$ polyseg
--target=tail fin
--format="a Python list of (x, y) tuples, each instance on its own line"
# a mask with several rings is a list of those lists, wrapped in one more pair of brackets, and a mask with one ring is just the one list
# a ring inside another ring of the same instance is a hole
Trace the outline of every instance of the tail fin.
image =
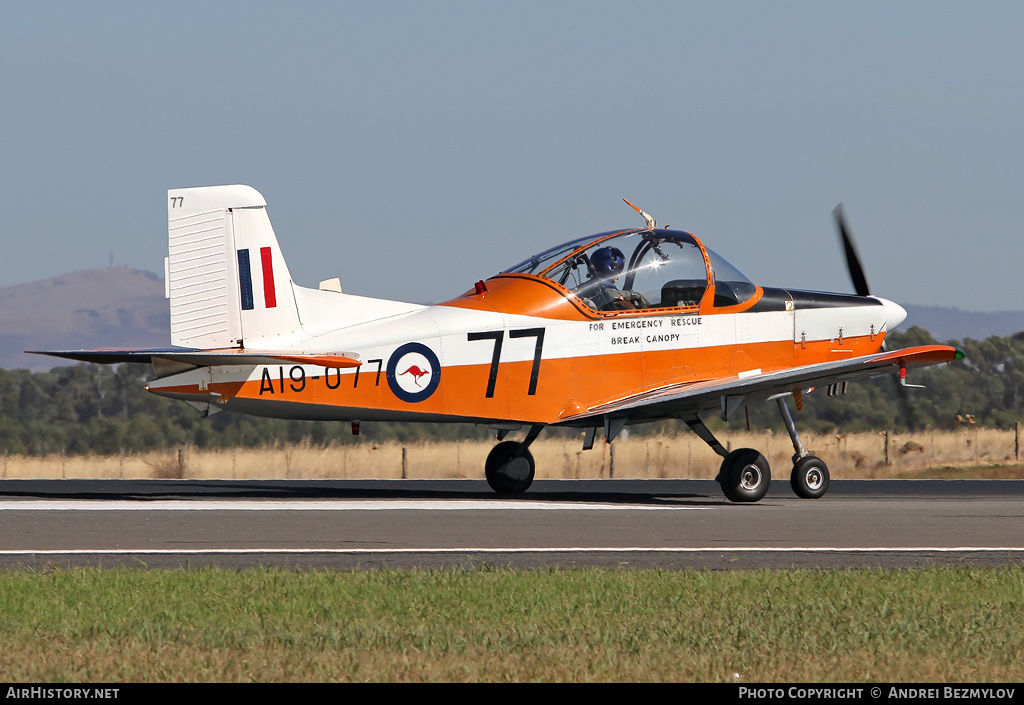
[(291, 277), (266, 211), (266, 202), (259, 192), (248, 186), (234, 185), (169, 190), (168, 195), (169, 256), (165, 265), (168, 296), (170, 300), (172, 345), (205, 349), (239, 347), (257, 348), (286, 347), (303, 337)]

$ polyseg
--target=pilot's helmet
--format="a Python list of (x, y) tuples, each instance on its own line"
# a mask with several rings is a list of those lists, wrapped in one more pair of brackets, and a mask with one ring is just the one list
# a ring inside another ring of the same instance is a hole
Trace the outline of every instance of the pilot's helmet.
[(624, 254), (615, 247), (606, 246), (595, 251), (590, 258), (590, 262), (594, 269), (594, 274), (597, 278), (604, 279), (616, 277), (621, 273), (625, 264)]

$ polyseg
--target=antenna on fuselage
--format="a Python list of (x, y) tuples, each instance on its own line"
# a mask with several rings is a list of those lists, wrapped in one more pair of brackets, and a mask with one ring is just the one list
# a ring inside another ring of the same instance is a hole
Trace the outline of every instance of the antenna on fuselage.
[(646, 225), (648, 229), (652, 229), (656, 228), (656, 222), (654, 218), (650, 215), (635, 205), (630, 202), (626, 199), (623, 199), (625, 203), (626, 203), (641, 215), (645, 219)]

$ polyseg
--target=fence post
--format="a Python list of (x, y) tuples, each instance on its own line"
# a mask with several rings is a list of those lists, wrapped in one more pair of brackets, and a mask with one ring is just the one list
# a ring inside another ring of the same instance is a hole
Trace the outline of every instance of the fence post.
[(889, 432), (887, 429), (884, 433), (884, 441), (885, 445), (884, 454), (884, 461), (886, 466), (890, 466), (889, 443)]
[(609, 447), (609, 478), (612, 479), (614, 478), (615, 468), (615, 446), (613, 442)]
[(404, 445), (402, 448), (402, 468), (401, 479), (407, 479), (407, 449)]

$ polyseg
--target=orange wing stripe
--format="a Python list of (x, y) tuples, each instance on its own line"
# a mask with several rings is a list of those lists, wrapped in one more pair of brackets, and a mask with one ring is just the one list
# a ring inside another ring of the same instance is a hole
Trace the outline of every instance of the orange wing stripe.
[(929, 345), (927, 346), (919, 346), (885, 353), (870, 360), (871, 363), (888, 362), (901, 362), (915, 364), (931, 364), (956, 361), (963, 358), (964, 354), (961, 350), (950, 346), (942, 345)]

